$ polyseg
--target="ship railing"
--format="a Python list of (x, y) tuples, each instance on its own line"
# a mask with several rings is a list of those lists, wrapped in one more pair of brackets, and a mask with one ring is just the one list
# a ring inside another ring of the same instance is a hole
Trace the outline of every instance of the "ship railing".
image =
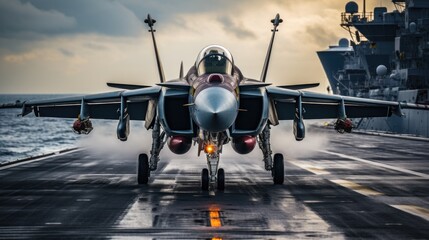
[(356, 23), (365, 23), (370, 22), (374, 20), (374, 17), (373, 12), (367, 12), (353, 13), (355, 14), (343, 12), (341, 15), (341, 25), (344, 26), (351, 26), (355, 24)]

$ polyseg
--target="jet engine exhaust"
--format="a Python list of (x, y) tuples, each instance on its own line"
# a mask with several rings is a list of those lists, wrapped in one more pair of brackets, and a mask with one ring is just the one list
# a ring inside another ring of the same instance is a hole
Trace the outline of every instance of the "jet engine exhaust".
[(251, 152), (255, 147), (256, 143), (256, 137), (252, 136), (243, 136), (241, 137), (237, 137), (232, 139), (232, 143), (231, 143), (233, 150), (240, 154), (247, 154)]
[(212, 132), (220, 132), (225, 130), (229, 128), (234, 122), (237, 116), (238, 110), (238, 103), (233, 93), (223, 88), (219, 87), (211, 87), (201, 91), (196, 97), (194, 103), (194, 112), (193, 117), (198, 126), (207, 131)]
[(192, 139), (191, 137), (179, 136), (173, 136), (168, 139), (167, 144), (170, 150), (174, 153), (179, 155), (184, 154), (189, 151), (192, 145)]

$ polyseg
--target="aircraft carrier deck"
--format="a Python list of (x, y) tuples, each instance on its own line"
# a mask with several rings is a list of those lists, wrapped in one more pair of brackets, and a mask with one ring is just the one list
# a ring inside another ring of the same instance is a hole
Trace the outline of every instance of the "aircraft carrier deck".
[(429, 142), (423, 141), (356, 134), (337, 134), (332, 130), (319, 130), (331, 139), (328, 148), (310, 156), (294, 158), (288, 157), (285, 162), (285, 185), (273, 185), (270, 175), (264, 169), (260, 159), (247, 158), (246, 155), (232, 158), (224, 157), (221, 163), (226, 172), (226, 190), (213, 196), (200, 190), (200, 172), (206, 162), (179, 158), (162, 161), (149, 186), (137, 186), (135, 174), (136, 159), (121, 159), (97, 155), (85, 150), (78, 150), (3, 167), (0, 171), (0, 239), (62, 239), (66, 238), (87, 239), (99, 238), (130, 239), (163, 239), (167, 238), (196, 239), (297, 239), (303, 238), (350, 239), (429, 239)]

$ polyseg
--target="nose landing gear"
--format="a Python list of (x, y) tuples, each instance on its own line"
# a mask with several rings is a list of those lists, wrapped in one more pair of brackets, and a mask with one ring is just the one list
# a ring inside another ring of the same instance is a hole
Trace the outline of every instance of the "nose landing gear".
[(201, 176), (201, 189), (205, 191), (213, 191), (217, 188), (218, 190), (223, 191), (225, 188), (225, 174), (224, 169), (220, 168), (221, 169), (218, 169), (219, 161), (219, 154), (207, 154), (207, 162), (208, 168), (204, 168), (202, 171)]
[(204, 191), (209, 191), (210, 195), (214, 195), (214, 191), (216, 188), (220, 191), (223, 191), (225, 188), (225, 173), (223, 169), (218, 167), (219, 165), (220, 155), (222, 152), (222, 146), (228, 142), (228, 138), (225, 133), (218, 133), (200, 132), (200, 137), (198, 143), (198, 156), (202, 150), (206, 154), (207, 162), (207, 168), (202, 169), (201, 178), (201, 189)]

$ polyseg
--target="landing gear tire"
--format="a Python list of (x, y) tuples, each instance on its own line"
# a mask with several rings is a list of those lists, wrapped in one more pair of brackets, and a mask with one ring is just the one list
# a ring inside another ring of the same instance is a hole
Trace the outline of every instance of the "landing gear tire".
[(138, 163), (137, 174), (137, 178), (138, 184), (147, 184), (149, 179), (150, 172), (149, 167), (148, 155), (146, 154), (140, 154), (139, 156)]
[(284, 183), (284, 158), (282, 154), (275, 154), (274, 156), (273, 163), (273, 167), (272, 172), (273, 180), (274, 184), (281, 185)]
[(217, 177), (217, 186), (218, 190), (223, 191), (225, 188), (225, 173), (223, 168), (221, 168), (218, 170)]
[(204, 168), (201, 173), (201, 189), (205, 191), (207, 191), (209, 188), (209, 173), (208, 169)]

